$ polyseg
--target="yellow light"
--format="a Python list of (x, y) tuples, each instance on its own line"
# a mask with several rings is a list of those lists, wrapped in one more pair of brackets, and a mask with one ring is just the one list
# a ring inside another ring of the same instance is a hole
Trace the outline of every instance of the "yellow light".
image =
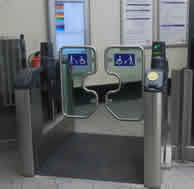
[(159, 77), (158, 73), (154, 72), (150, 72), (147, 77), (149, 77), (147, 78), (151, 81), (154, 81), (158, 79)]

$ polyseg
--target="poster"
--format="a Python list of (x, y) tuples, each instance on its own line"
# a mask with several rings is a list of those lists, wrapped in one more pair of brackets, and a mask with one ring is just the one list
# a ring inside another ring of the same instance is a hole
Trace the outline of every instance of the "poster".
[(121, 17), (122, 21), (122, 44), (127, 45), (137, 45), (148, 46), (152, 45), (152, 0), (123, 0), (122, 5), (122, 13)]
[(181, 44), (186, 43), (187, 39), (188, 17), (188, 4), (187, 0), (176, 0), (170, 1), (164, 0), (160, 0), (160, 39), (161, 41), (165, 41), (168, 44)]

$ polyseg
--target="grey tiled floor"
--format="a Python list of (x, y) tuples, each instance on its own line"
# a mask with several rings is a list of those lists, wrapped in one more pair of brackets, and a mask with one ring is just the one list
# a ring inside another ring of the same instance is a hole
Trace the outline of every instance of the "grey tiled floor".
[[(8, 151), (0, 152), (0, 189), (144, 189), (143, 185), (134, 185), (122, 183), (115, 183), (98, 181), (86, 180), (73, 179), (67, 178), (43, 177), (37, 176), (33, 178), (25, 178), (19, 175), (18, 155), (13, 149)], [(172, 170), (167, 170), (163, 171), (163, 184), (162, 189), (194, 189), (194, 163), (190, 163), (182, 164), (174, 163)]]
[[(144, 186), (140, 185), (125, 184), (108, 182), (75, 179), (65, 178), (43, 177), (37, 176), (33, 178), (25, 178), (19, 175), (19, 167), (18, 154), (12, 149), (2, 151), (2, 149), (0, 146), (0, 189), (144, 189)], [(75, 132), (85, 133), (108, 134), (126, 136), (143, 136), (143, 122), (138, 123), (131, 122), (130, 124), (126, 122), (119, 122), (111, 117), (104, 108), (103, 106), (100, 106), (98, 112), (94, 115), (88, 120), (82, 120), (76, 121)], [(174, 163), (173, 167), (172, 169), (163, 171), (163, 176), (162, 183), (163, 181), (162, 189), (194, 189), (194, 163), (190, 163), (182, 164)]]

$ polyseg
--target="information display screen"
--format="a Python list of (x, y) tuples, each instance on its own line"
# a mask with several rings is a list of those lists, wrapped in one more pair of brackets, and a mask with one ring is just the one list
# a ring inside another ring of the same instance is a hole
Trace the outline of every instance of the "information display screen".
[(56, 47), (57, 53), (61, 47), (64, 46), (81, 46), (85, 44), (85, 32), (84, 13), (84, 1), (79, 0), (81, 1), (56, 1)]

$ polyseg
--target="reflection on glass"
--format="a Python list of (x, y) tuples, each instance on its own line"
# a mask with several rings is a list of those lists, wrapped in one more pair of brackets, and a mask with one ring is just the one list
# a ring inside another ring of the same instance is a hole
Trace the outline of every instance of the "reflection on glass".
[(95, 51), (91, 48), (64, 48), (62, 52), (61, 53), (61, 64), (62, 80), (63, 102), (64, 110), (64, 114), (69, 117), (72, 117), (85, 118), (89, 116), (96, 111), (97, 101), (98, 101), (96, 93), (89, 88), (84, 86), (84, 81), (87, 76), (96, 73), (96, 56)]
[[(136, 48), (128, 47), (117, 48), (113, 47), (115, 48), (110, 48), (106, 51), (105, 56), (105, 68), (108, 74), (112, 73), (117, 75), (120, 79), (121, 85), (120, 90), (112, 92), (113, 93), (107, 94), (108, 98), (106, 104), (109, 111), (116, 117), (121, 120), (143, 120), (143, 89), (144, 67), (144, 57), (142, 48), (134, 47)], [(119, 89), (119, 82), (118, 87)]]

